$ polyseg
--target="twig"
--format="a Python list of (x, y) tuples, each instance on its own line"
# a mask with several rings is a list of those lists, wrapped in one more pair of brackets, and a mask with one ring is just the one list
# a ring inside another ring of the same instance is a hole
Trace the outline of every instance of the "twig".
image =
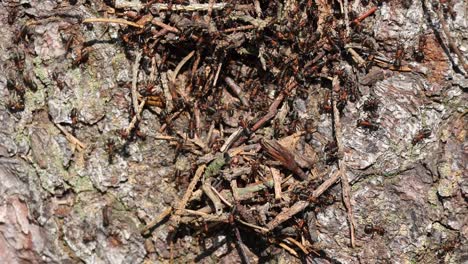
[(346, 30), (346, 36), (349, 37), (351, 32), (349, 23), (348, 4), (349, 6), (348, 1), (349, 0), (344, 0), (344, 14)]
[(256, 26), (254, 25), (244, 25), (246, 26), (242, 26), (231, 28), (226, 29), (221, 32), (227, 33), (240, 31), (252, 29), (256, 28)]
[(141, 229), (140, 233), (143, 234), (144, 234), (151, 229), (160, 222), (172, 213), (173, 208), (171, 207), (166, 207), (168, 208), (164, 209), (162, 213), (161, 213), (155, 218), (151, 221), (145, 226)]
[[(288, 220), (293, 216), (298, 213), (302, 211), (310, 205), (310, 201), (298, 201), (291, 207), (284, 210), (280, 213), (271, 221), (266, 225), (268, 232), (271, 231), (284, 222)], [(338, 180), (340, 179), (340, 173), (341, 172), (337, 171), (328, 179), (321, 184), (312, 194), (311, 200), (318, 198), (324, 192)]]
[(268, 230), (266, 228), (259, 226), (246, 222), (241, 219), (237, 219), (235, 220), (242, 224), (246, 226), (248, 226), (254, 229), (256, 229), (262, 232), (267, 232)]
[(166, 24), (162, 22), (155, 18), (153, 19), (152, 19), (151, 23), (164, 29), (168, 31), (168, 32), (179, 33), (180, 31), (176, 28)]
[(183, 111), (184, 110), (179, 110), (166, 120), (166, 123), (163, 124), (159, 130), (160, 133), (162, 133), (165, 129), (167, 127), (167, 123), (169, 123), (180, 115)]
[(278, 214), (275, 218), (266, 225), (267, 229), (270, 231), (272, 230), (282, 223), (289, 219), (296, 214), (302, 211), (309, 206), (310, 202), (308, 201), (299, 201), (294, 204), (294, 205)]
[(243, 128), (241, 127), (239, 127), (235, 132), (231, 134), (223, 145), (220, 149), (221, 152), (224, 152), (229, 149), (232, 144), (239, 138), (243, 131)]
[(232, 207), (233, 205), (222, 196), (212, 185), (211, 187), (212, 191), (218, 196), (220, 200), (226, 204), (227, 206)]
[(379, 7), (375, 6), (373, 7), (354, 20), (353, 20), (352, 24), (359, 24), (361, 22), (366, 18), (374, 13), (375, 13), (375, 12), (378, 8)]
[(227, 214), (217, 215), (213, 215), (209, 214), (199, 211), (192, 210), (188, 209), (184, 209), (181, 211), (183, 215), (188, 215), (186, 214), (200, 216), (205, 221), (226, 222), (225, 221), (229, 220)]
[(352, 55), (352, 57), (358, 65), (360, 67), (364, 66), (366, 63), (366, 62), (353, 48), (349, 47), (347, 48), (348, 52)]
[(180, 216), (178, 216), (182, 213), (182, 209), (185, 209), (185, 207), (191, 196), (196, 185), (200, 179), (203, 174), (206, 167), (205, 163), (204, 165), (199, 166), (195, 173), (195, 174), (186, 191), (183, 197), (177, 204), (175, 207), (175, 216), (173, 216), (173, 222), (174, 222), (176, 226), (180, 220)]
[(293, 238), (292, 237), (288, 237), (283, 240), (286, 241), (287, 241), (293, 244), (294, 244), (301, 249), (304, 253), (304, 254), (308, 255), (309, 253), (309, 251), (299, 242)]
[(234, 93), (239, 99), (244, 106), (248, 107), (249, 105), (248, 101), (247, 101), (243, 95), (242, 89), (234, 82), (234, 80), (229, 77), (225, 77), (224, 79), (226, 83), (231, 89)]
[(92, 23), (96, 22), (103, 23), (112, 23), (123, 24), (139, 28), (143, 28), (143, 25), (140, 25), (136, 23), (122, 19), (104, 18), (89, 18), (83, 20), (83, 23)]
[(299, 256), (297, 252), (282, 242), (281, 241), (278, 245), (282, 247), (291, 254), (294, 255), (294, 256), (299, 258)]
[(146, 98), (144, 98), (141, 102), (139, 106), (137, 104), (137, 111), (136, 111), (134, 116), (133, 116), (131, 121), (128, 126), (125, 130), (125, 135), (130, 135), (130, 132), (134, 129), (136, 125), (138, 120), (140, 119), (142, 110), (143, 110), (144, 106), (146, 102)]
[(341, 176), (339, 171), (336, 171), (331, 177), (323, 182), (317, 189), (313, 191), (312, 195), (312, 199), (316, 199), (317, 198), (332, 186), (335, 182), (339, 180)]
[[(353, 215), (353, 210), (350, 199), (351, 199), (351, 191), (348, 178), (347, 177), (345, 164), (343, 160), (343, 153), (342, 135), (340, 119), (340, 115), (339, 111), (337, 107), (337, 100), (333, 99), (333, 105), (334, 127), (339, 157), (338, 164), (341, 176), (341, 180), (343, 201), (347, 210), (348, 220), (350, 228), (351, 244), (352, 247), (355, 247), (355, 232), (354, 227), (355, 225)], [(337, 76), (332, 80), (333, 92), (339, 91), (340, 90), (338, 77)]]
[(57, 127), (65, 136), (70, 143), (79, 147), (80, 149), (81, 150), (86, 148), (86, 144), (83, 143), (75, 137), (59, 124), (55, 124)]
[(176, 67), (172, 75), (172, 76), (171, 80), (174, 85), (176, 78), (178, 74), (178, 73), (183, 66), (195, 53), (195, 51), (192, 51), (186, 56), (182, 59)]
[(212, 202), (215, 210), (215, 214), (219, 216), (222, 212), (223, 205), (222, 204), (220, 198), (213, 192), (210, 178), (204, 179), (202, 187), (202, 189), (206, 195)]
[(255, 194), (255, 193), (265, 189), (270, 188), (274, 186), (273, 180), (270, 180), (265, 182), (247, 186), (242, 188), (237, 188), (235, 191), (235, 198), (237, 195), (237, 201), (247, 200), (248, 199), (252, 198)]
[(216, 87), (217, 82), (222, 66), (223, 63), (221, 61), (218, 66), (217, 73), (216, 71), (215, 77), (213, 83), (213, 87)]
[(271, 119), (276, 116), (277, 110), (279, 106), (286, 96), (286, 94), (290, 92), (293, 88), (295, 88), (296, 84), (295, 82), (291, 82), (286, 89), (286, 91), (281, 92), (273, 102), (270, 106), (267, 114), (258, 121), (254, 125), (250, 131), (254, 132), (260, 128), (267, 122)]
[(274, 168), (270, 168), (270, 169), (274, 183), (274, 187), (275, 197), (276, 200), (280, 200), (281, 198), (282, 193), (281, 186), (281, 176), (280, 171)]
[[(149, 5), (143, 4), (138, 1), (116, 0), (115, 3), (115, 9), (126, 9), (130, 8), (135, 10), (139, 10), (145, 7), (149, 7), (151, 9), (155, 9), (159, 11), (169, 10), (174, 11), (203, 11), (208, 10), (210, 4), (201, 4), (193, 3), (188, 5), (172, 4), (174, 5), (162, 4), (155, 4)], [(227, 3), (216, 3), (212, 5), (212, 10), (220, 10), (224, 9), (227, 5)]]
[(138, 120), (139, 120), (139, 115), (137, 115), (138, 109), (138, 93), (137, 89), (138, 75), (139, 64), (142, 56), (142, 51), (141, 53), (140, 51), (136, 53), (135, 61), (133, 66), (132, 75), (133, 73), (131, 94), (132, 100), (134, 113)]
[(227, 3), (217, 3), (213, 4), (199, 4), (181, 5), (155, 4), (150, 7), (160, 11), (166, 10), (177, 11), (206, 11), (210, 9), (215, 10), (220, 10), (224, 9), (227, 5)]

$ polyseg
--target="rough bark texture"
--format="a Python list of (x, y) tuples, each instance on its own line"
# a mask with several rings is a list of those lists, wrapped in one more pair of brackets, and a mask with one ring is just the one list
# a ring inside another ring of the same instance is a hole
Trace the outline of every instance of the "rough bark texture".
[[(102, 1), (0, 1), (0, 263), (166, 263), (172, 258), (177, 262), (233, 263), (242, 261), (237, 240), (229, 224), (221, 228), (208, 222), (203, 226), (181, 225), (175, 234), (170, 221), (154, 228), (149, 235), (142, 236), (139, 231), (160, 213), (181, 200), (196, 168), (197, 152), (179, 150), (171, 141), (161, 139), (160, 128), (166, 123), (159, 107), (144, 108), (138, 128), (147, 139), (129, 140), (119, 134), (131, 122), (133, 107), (131, 92), (133, 62), (119, 32), (125, 25), (81, 23), (82, 18), (102, 16), (108, 6)], [(304, 219), (310, 242), (305, 243), (320, 254), (296, 258), (274, 242), (258, 239), (252, 230), (240, 228), (241, 244), (250, 261), (330, 263), (464, 263), (468, 261), (467, 159), (468, 80), (458, 57), (450, 48), (435, 11), (431, 1), (389, 1), (380, 5), (376, 13), (363, 21), (364, 31), (371, 36), (376, 50), (392, 59), (399, 43), (405, 46), (404, 65), (412, 67), (410, 72), (393, 71), (374, 66), (360, 73), (343, 61), (343, 72), (353, 72), (360, 97), (346, 103), (341, 115), (342, 155), (351, 188), (351, 200), (356, 232), (356, 248), (350, 247), (347, 212), (341, 200), (341, 184), (336, 184), (326, 193), (333, 199), (308, 208), (293, 219)], [(330, 114), (318, 112), (326, 90), (317, 82), (301, 84), (307, 96), (290, 96), (292, 101), (281, 104), (275, 117), (281, 123), (291, 110), (298, 114), (293, 119), (301, 120), (312, 119), (317, 128), (313, 135), (326, 139), (300, 140), (303, 168), (310, 168), (307, 163), (333, 136), (333, 120)], [(464, 0), (453, 0), (446, 3), (456, 13), (445, 18), (454, 42), (466, 59), (468, 55), (468, 6)], [(218, 80), (225, 89), (226, 100), (237, 100), (236, 95), (222, 79), (231, 78), (245, 89), (248, 75), (240, 65), (224, 65)], [(156, 86), (167, 99), (171, 98), (170, 80), (177, 65), (173, 63), (157, 73), (160, 80)], [(368, 119), (369, 112), (361, 110), (371, 97), (380, 103), (373, 113), (379, 129), (357, 127), (358, 120)], [(238, 32), (231, 35), (216, 49), (238, 49), (252, 36)], [(170, 130), (186, 132), (192, 118), (183, 113), (171, 124)], [(415, 62), (413, 58), (421, 34), (426, 35), (423, 62)], [(166, 61), (181, 61), (190, 51), (176, 45)], [(187, 86), (191, 63), (180, 70), (175, 85), (179, 87)], [(193, 22), (187, 19), (165, 17), (161, 11), (162, 20), (180, 29)], [(240, 128), (242, 122), (223, 112), (220, 116), (226, 127)], [(261, 52), (271, 52), (269, 46), (249, 46), (245, 52), (257, 51), (260, 65), (266, 66)], [(361, 14), (370, 8), (359, 1), (349, 1), (349, 11)], [(195, 69), (199, 75), (215, 73), (220, 66), (216, 60), (209, 69)], [(244, 1), (255, 6), (253, 14), (257, 14), (269, 1)], [(262, 114), (251, 114), (258, 120), (264, 115), (277, 94), (274, 89)], [(321, 13), (327, 11), (328, 1), (311, 1)], [(76, 144), (60, 130), (59, 126), (84, 144), (84, 148)], [(291, 0), (280, 4), (284, 12), (298, 4)], [(275, 135), (272, 121), (260, 134)], [(166, 100), (168, 112), (178, 107), (174, 101)], [(150, 73), (141, 71), (138, 81), (147, 80)], [(175, 33), (169, 32), (164, 41), (176, 41)], [(237, 79), (231, 74), (223, 75), (239, 66)], [(223, 11), (211, 9), (213, 21)], [(89, 60), (78, 61), (85, 51), (89, 53)], [(334, 167), (323, 163), (323, 171), (331, 172)], [(278, 51), (291, 56), (299, 56), (286, 49)], [(252, 104), (255, 100), (243, 98), (239, 101)], [(320, 176), (322, 168), (316, 165), (315, 172)], [(151, 60), (141, 60), (140, 64), (151, 64)], [(236, 207), (242, 216), (243, 204)], [(157, 54), (156, 60), (161, 61), (164, 54)], [(190, 1), (172, 1), (186, 4)]]

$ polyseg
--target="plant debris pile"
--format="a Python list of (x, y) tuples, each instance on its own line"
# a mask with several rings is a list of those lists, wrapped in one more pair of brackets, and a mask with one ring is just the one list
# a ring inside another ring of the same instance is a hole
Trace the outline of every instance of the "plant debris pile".
[[(312, 212), (340, 200), (338, 191), (326, 192), (338, 179), (346, 179), (339, 120), (348, 103), (355, 103), (362, 95), (358, 88), (358, 80), (364, 77), (373, 66), (399, 71), (411, 71), (404, 58), (424, 59), (425, 38), (421, 35), (419, 47), (405, 51), (402, 44), (379, 48), (365, 19), (373, 14), (384, 1), (365, 1), (361, 3), (362, 14), (348, 11), (341, 1), (331, 1), (318, 5), (316, 1), (245, 1), (188, 3), (183, 1), (166, 4), (150, 1), (143, 3), (116, 1), (114, 16), (130, 24), (118, 31), (128, 57), (143, 73), (144, 79), (134, 80), (137, 90), (138, 104), (131, 108), (130, 115), (134, 120), (141, 110), (138, 105), (155, 112), (162, 124), (159, 138), (171, 141), (176, 151), (174, 162), (182, 155), (188, 155), (192, 164), (191, 171), (176, 171), (176, 178), (180, 183), (179, 190), (185, 194), (181, 200), (175, 203), (141, 231), (146, 236), (160, 220), (167, 219), (172, 227), (171, 244), (187, 234), (202, 238), (206, 232), (217, 233), (226, 225), (243, 261), (250, 262), (245, 247), (266, 257), (270, 251), (258, 252), (272, 244), (279, 245), (297, 257), (327, 257), (316, 244), (317, 240)], [(361, 106), (362, 118), (355, 120), (356, 128), (372, 134), (379, 129), (379, 101), (370, 94)], [(343, 200), (349, 215), (351, 243), (354, 247), (352, 208), (349, 199), (349, 184), (343, 185)], [(142, 136), (136, 121), (135, 126), (123, 130), (121, 135), (131, 141)], [(432, 133), (426, 129), (419, 132), (412, 142), (416, 144)], [(409, 9), (409, 1), (393, 1), (392, 5)], [(319, 132), (318, 126), (329, 127)], [(367, 227), (367, 231), (380, 229)]]

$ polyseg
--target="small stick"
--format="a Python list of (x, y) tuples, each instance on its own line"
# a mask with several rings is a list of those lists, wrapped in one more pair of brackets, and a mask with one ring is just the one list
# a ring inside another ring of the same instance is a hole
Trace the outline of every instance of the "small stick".
[(347, 48), (348, 52), (352, 55), (352, 57), (358, 65), (360, 67), (364, 66), (366, 63), (366, 62), (353, 48), (349, 47)]
[(242, 224), (246, 226), (248, 226), (254, 229), (260, 230), (260, 231), (264, 232), (268, 232), (268, 230), (266, 228), (252, 224), (244, 221), (240, 219), (237, 219), (235, 220)]
[(178, 140), (177, 138), (172, 136), (158, 135), (159, 136), (154, 136), (154, 139), (159, 140), (177, 141)]
[(140, 119), (142, 110), (143, 110), (144, 106), (146, 102), (147, 98), (144, 98), (141, 102), (139, 106), (137, 106), (137, 111), (133, 117), (127, 128), (125, 130), (125, 135), (130, 135), (130, 131), (131, 132), (133, 128), (134, 129), (136, 125), (138, 120)]
[(212, 191), (220, 198), (220, 200), (230, 207), (234, 206), (224, 198), (212, 185), (211, 187)]
[[(183, 197), (177, 204), (175, 208), (175, 214), (180, 216), (182, 208), (183, 209), (185, 209), (185, 207), (191, 196), (196, 185), (200, 179), (206, 167), (205, 163), (204, 165), (199, 166), (196, 171), (194, 176), (187, 189)], [(180, 217), (175, 217), (174, 221), (177, 223), (180, 219)]]
[(292, 237), (288, 237), (283, 240), (283, 241), (287, 241), (291, 243), (296, 245), (298, 247), (307, 255), (309, 254), (309, 251), (299, 242), (293, 238)]
[[(164, 4), (153, 4), (148, 7), (151, 9), (155, 9), (159, 11), (171, 10), (172, 11), (205, 11), (209, 9), (209, 4), (200, 4), (194, 3), (189, 5), (171, 4), (172, 5)], [(130, 2), (126, 0), (115, 0), (115, 9), (126, 9), (131, 8), (137, 10), (141, 9), (149, 6), (146, 4), (142, 4), (138, 1), (132, 1)], [(216, 3), (211, 6), (212, 10), (220, 10), (224, 9), (227, 5), (227, 3)]]
[(176, 28), (166, 24), (162, 22), (155, 18), (151, 21), (152, 24), (160, 27), (168, 31), (168, 32), (179, 33), (180, 31)]
[[(354, 227), (355, 225), (353, 215), (353, 209), (351, 203), (351, 190), (347, 176), (346, 171), (346, 166), (343, 160), (343, 153), (342, 135), (339, 110), (338, 110), (336, 100), (333, 100), (333, 105), (334, 127), (339, 157), (338, 164), (341, 176), (342, 194), (344, 204), (347, 209), (348, 220), (350, 227), (351, 245), (354, 249), (355, 245), (355, 232)], [(332, 80), (333, 92), (340, 90), (339, 84), (339, 80), (336, 75)]]
[(208, 133), (205, 139), (206, 142), (204, 143), (208, 146), (210, 145), (211, 137), (212, 137), (215, 126), (215, 122), (212, 122), (208, 131)]
[(335, 182), (339, 180), (341, 175), (340, 174), (339, 170), (338, 170), (328, 179), (323, 182), (317, 189), (313, 191), (312, 195), (312, 199), (316, 199), (317, 198), (332, 186)]
[(159, 31), (151, 37), (154, 39), (156, 39), (165, 35), (169, 32), (166, 28), (162, 28), (164, 29), (159, 30)]
[(232, 144), (242, 135), (243, 129), (242, 127), (239, 127), (236, 131), (231, 134), (223, 145), (220, 149), (221, 152), (224, 152), (229, 149)]
[(238, 97), (242, 104), (243, 105), (247, 107), (249, 106), (248, 102), (243, 95), (242, 88), (237, 85), (234, 81), (234, 80), (229, 77), (225, 77), (224, 79), (226, 83), (231, 89), (237, 97)]
[(375, 12), (378, 8), (379, 7), (375, 6), (370, 9), (354, 20), (353, 21), (352, 23), (354, 24), (358, 24), (364, 20), (366, 18), (374, 13), (375, 13)]
[(349, 36), (351, 32), (351, 30), (349, 24), (348, 4), (349, 6), (348, 1), (349, 0), (344, 0), (344, 14), (346, 29), (346, 36)]
[(182, 211), (185, 216), (186, 214), (200, 216), (205, 221), (224, 222), (228, 220), (228, 218), (227, 214), (220, 215), (216, 215), (208, 214), (203, 212), (187, 209), (183, 209)]
[(137, 114), (139, 109), (138, 106), (138, 93), (137, 89), (138, 75), (139, 64), (142, 56), (142, 52), (137, 52), (136, 55), (135, 61), (133, 66), (132, 75), (133, 73), (132, 84), (131, 94), (132, 100), (134, 113), (138, 120), (140, 119), (138, 114)]
[(167, 121), (166, 119), (166, 123), (162, 125), (160, 129), (159, 130), (160, 133), (162, 133), (165, 129), (167, 126), (167, 122), (172, 122), (172, 120), (173, 120), (179, 116), (183, 111), (184, 110), (180, 110), (178, 111), (171, 116)]
[(282, 223), (286, 221), (296, 214), (302, 211), (309, 206), (310, 202), (308, 201), (299, 201), (294, 204), (294, 205), (278, 214), (275, 218), (266, 225), (267, 229), (270, 231), (272, 230)]
[(299, 256), (297, 252), (282, 242), (281, 241), (278, 245), (282, 247), (291, 254), (298, 258), (299, 258)]
[(171, 207), (166, 207), (168, 208), (164, 209), (162, 213), (161, 213), (140, 230), (140, 234), (144, 234), (160, 222), (172, 213), (173, 208)]
[(270, 106), (267, 114), (263, 117), (252, 127), (251, 131), (254, 132), (260, 128), (267, 122), (275, 116), (276, 116), (277, 110), (279, 106), (286, 96), (286, 94), (290, 92), (296, 85), (295, 81), (287, 87), (286, 91), (280, 93)]
[(254, 25), (244, 25), (246, 26), (242, 26), (231, 28), (226, 29), (221, 32), (226, 33), (227, 33), (240, 31), (252, 29), (256, 28), (256, 26)]
[(217, 195), (216, 196), (212, 189), (212, 186), (209, 179), (205, 179), (205, 180), (202, 185), (202, 189), (206, 195), (212, 202), (215, 210), (215, 214), (219, 216), (222, 212), (223, 207), (220, 199)]
[(139, 28), (143, 28), (143, 25), (140, 25), (136, 23), (122, 19), (104, 18), (88, 18), (81, 21), (84, 23), (92, 23), (96, 22), (101, 23), (112, 23), (123, 24)]
[(175, 4), (177, 5), (160, 4), (154, 4), (150, 7), (160, 11), (166, 10), (177, 11), (206, 11), (210, 9), (215, 10), (220, 10), (224, 9), (227, 5), (227, 3), (219, 3), (211, 4), (207, 3), (209, 4), (200, 4), (180, 5)]
[(174, 85), (176, 78), (178, 74), (178, 73), (183, 66), (195, 53), (195, 51), (192, 51), (186, 56), (182, 59), (176, 67), (172, 75), (172, 76), (171, 80)]
[[(280, 213), (271, 221), (266, 225), (269, 233), (271, 231), (278, 226), (289, 219), (296, 214), (302, 211), (310, 205), (310, 201), (298, 201), (291, 207), (285, 210)], [(316, 199), (335, 183), (336, 181), (340, 179), (340, 171), (336, 171), (332, 176), (321, 184), (317, 189), (313, 191), (311, 199)]]
[[(200, 132), (201, 122), (201, 117), (200, 119), (201, 113), (197, 102), (195, 102), (193, 111), (195, 120), (195, 135), (197, 138)], [(207, 146), (206, 144), (203, 145)]]
[(70, 133), (64, 128), (59, 124), (55, 124), (57, 127), (65, 136), (70, 143), (79, 147), (81, 150), (86, 148), (86, 144), (83, 143)]
[(282, 181), (281, 180), (281, 176), (280, 171), (274, 168), (270, 168), (270, 169), (274, 183), (274, 187), (275, 197), (276, 200), (280, 200), (282, 195), (281, 185)]
[(213, 87), (215, 87), (217, 83), (218, 78), (222, 67), (222, 62), (220, 62), (218, 66), (218, 67), (213, 83)]

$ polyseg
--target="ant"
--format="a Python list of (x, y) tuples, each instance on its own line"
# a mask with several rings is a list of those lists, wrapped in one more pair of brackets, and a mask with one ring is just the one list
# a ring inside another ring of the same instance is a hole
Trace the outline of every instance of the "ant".
[(74, 126), (78, 123), (78, 112), (77, 108), (73, 108), (70, 113), (71, 125)]
[(105, 227), (109, 226), (110, 222), (111, 215), (112, 209), (109, 205), (105, 205), (102, 209), (103, 225)]
[(327, 113), (332, 113), (333, 111), (332, 104), (331, 106), (330, 99), (330, 94), (327, 92), (324, 97), (324, 102), (320, 105), (320, 109), (319, 110), (320, 114)]
[(8, 90), (14, 90), (18, 96), (19, 95), (22, 99), (23, 98), (25, 93), (25, 89), (24, 86), (20, 85), (17, 84), (16, 81), (7, 79), (7, 85), (6, 85)]
[(23, 74), (23, 80), (24, 84), (28, 87), (33, 91), (37, 91), (37, 85), (34, 81), (31, 72)]
[(313, 119), (307, 119), (305, 122), (304, 126), (305, 134), (305, 139), (306, 141), (310, 141), (312, 139), (312, 135), (316, 130), (316, 124), (315, 124)]
[(412, 144), (415, 145), (422, 141), (423, 139), (428, 138), (431, 134), (431, 130), (426, 128), (427, 129), (421, 129), (415, 136), (412, 141)]
[(14, 44), (18, 44), (22, 41), (23, 41), (27, 42), (29, 37), (31, 33), (29, 27), (25, 25), (24, 25), (17, 31), (16, 32), (14, 39), (13, 37), (13, 42)]
[(80, 48), (76, 48), (74, 51), (76, 57), (75, 58), (72, 63), (73, 68), (74, 67), (78, 67), (77, 66), (88, 61), (89, 57), (89, 52), (87, 47), (82, 47)]
[(326, 154), (326, 162), (327, 164), (331, 164), (338, 160), (338, 147), (336, 142), (334, 141), (329, 141), (325, 146), (324, 151)]
[(372, 234), (372, 238), (374, 235), (375, 234), (379, 234), (377, 235), (383, 236), (385, 233), (385, 229), (383, 227), (375, 225), (369, 224), (364, 227), (364, 232), (367, 234)]
[(108, 154), (108, 162), (109, 164), (113, 164), (113, 162), (116, 152), (115, 154), (116, 150), (115, 141), (112, 139), (108, 139), (106, 145), (106, 151)]
[(358, 119), (357, 126), (359, 127), (367, 129), (371, 131), (375, 131), (379, 128), (377, 124), (375, 124), (371, 121), (370, 120), (360, 119), (359, 121)]
[(18, 112), (23, 111), (25, 107), (24, 102), (23, 100), (15, 101), (10, 100), (7, 104), (7, 108), (8, 108), (10, 112), (14, 113)]
[(369, 98), (371, 99), (366, 100), (363, 105), (363, 110), (369, 112), (373, 112), (377, 111), (379, 104), (379, 100), (374, 98)]
[(58, 87), (60, 91), (62, 91), (66, 85), (65, 82), (61, 76), (56, 72), (55, 71), (52, 75), (52, 79), (56, 82), (57, 86)]
[(140, 128), (136, 128), (134, 134), (135, 132), (135, 136), (140, 139), (144, 141), (146, 140), (147, 135), (143, 132), (142, 132)]
[(414, 57), (417, 62), (422, 62), (424, 59), (425, 58), (423, 49), (426, 45), (427, 41), (427, 37), (424, 35), (420, 35), (419, 38), (417, 50), (416, 48), (412, 48), (414, 49), (413, 51)]
[(11, 57), (14, 62), (15, 65), (17, 70), (21, 73), (24, 71), (24, 63), (25, 57), (24, 52), (20, 51), (16, 51), (18, 52), (13, 52), (13, 56)]
[(404, 46), (401, 44), (399, 44), (396, 51), (395, 56), (394, 62), (393, 63), (394, 67), (399, 68), (401, 67), (401, 62), (404, 56)]

